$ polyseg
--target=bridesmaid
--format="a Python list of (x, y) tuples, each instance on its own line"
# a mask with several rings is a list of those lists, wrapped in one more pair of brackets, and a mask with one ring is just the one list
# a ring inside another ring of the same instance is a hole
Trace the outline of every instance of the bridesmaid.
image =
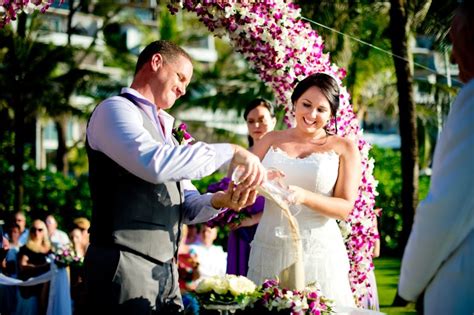
[[(240, 227), (231, 231), (229, 235), (227, 251), (228, 251), (227, 266), (226, 274), (232, 274), (246, 276), (248, 269), (248, 261), (250, 250), (250, 243), (253, 239), (256, 230), (258, 219), (249, 221), (250, 226)], [(276, 124), (276, 120), (273, 107), (271, 103), (263, 99), (257, 98), (249, 103), (246, 107), (243, 116), (247, 123), (248, 135), (249, 149), (253, 147), (266, 133), (273, 130)], [(249, 212), (254, 214), (254, 218), (259, 217), (264, 207), (264, 198), (259, 196), (254, 205), (250, 206)]]

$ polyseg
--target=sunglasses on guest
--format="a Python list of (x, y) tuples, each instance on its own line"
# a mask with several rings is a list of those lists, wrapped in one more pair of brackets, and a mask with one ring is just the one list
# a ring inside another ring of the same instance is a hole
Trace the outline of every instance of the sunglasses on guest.
[(31, 232), (42, 232), (43, 230), (43, 228), (38, 228), (32, 227), (31, 230)]

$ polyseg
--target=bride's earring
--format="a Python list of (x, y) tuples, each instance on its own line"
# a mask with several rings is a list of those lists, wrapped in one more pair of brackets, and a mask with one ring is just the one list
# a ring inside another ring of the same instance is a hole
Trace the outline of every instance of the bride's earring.
[(291, 104), (290, 111), (291, 116), (293, 117), (297, 116), (295, 114), (295, 104)]
[(326, 131), (326, 134), (329, 130), (329, 125), (331, 121), (331, 118), (327, 120), (325, 125), (323, 129)]

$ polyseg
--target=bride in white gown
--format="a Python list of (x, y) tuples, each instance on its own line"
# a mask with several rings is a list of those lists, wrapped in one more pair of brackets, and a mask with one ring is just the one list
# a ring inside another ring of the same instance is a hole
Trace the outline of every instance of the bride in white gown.
[[(324, 126), (334, 117), (339, 103), (339, 92), (337, 82), (329, 75), (318, 73), (310, 76), (299, 83), (294, 90), (292, 97), (296, 126), (286, 130), (272, 132), (266, 135), (252, 151), (262, 159), (262, 163), (267, 169), (271, 167), (281, 170), (285, 175), (284, 181), (289, 185), (292, 192), (292, 202), (300, 207), (301, 211), (296, 215), (302, 240), (304, 272), (306, 285), (318, 281), (325, 296), (335, 301), (336, 306), (356, 307), (349, 283), (349, 262), (346, 249), (336, 219), (345, 219), (353, 208), (356, 198), (361, 176), (361, 165), (359, 152), (355, 144), (351, 140), (327, 133)], [(262, 216), (248, 221), (260, 221), (251, 248), (248, 277), (258, 284), (269, 278), (274, 278), (291, 263), (292, 241), (288, 238), (277, 237), (277, 231), (283, 224), (281, 208), (268, 199)]]

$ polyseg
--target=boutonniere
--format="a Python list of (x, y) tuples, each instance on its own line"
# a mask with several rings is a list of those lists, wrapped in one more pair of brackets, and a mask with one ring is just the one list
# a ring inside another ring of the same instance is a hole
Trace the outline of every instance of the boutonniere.
[(193, 141), (195, 140), (187, 131), (187, 126), (185, 123), (181, 123), (177, 128), (173, 128), (172, 133), (176, 140), (178, 141), (179, 145), (185, 145), (189, 144)]

